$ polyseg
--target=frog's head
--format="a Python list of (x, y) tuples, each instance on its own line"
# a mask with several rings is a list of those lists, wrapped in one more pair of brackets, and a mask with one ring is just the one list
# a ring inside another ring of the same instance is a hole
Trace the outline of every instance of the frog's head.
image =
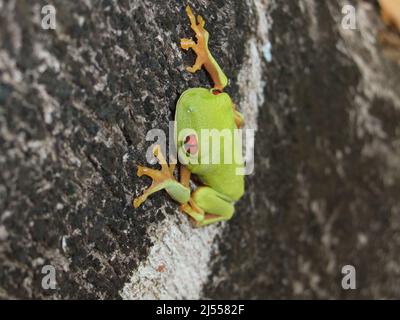
[[(216, 89), (194, 88), (188, 90), (183, 93), (178, 102), (175, 118), (176, 122), (176, 139), (180, 161), (188, 166), (192, 172), (197, 173), (210, 168), (206, 161), (210, 160), (216, 153), (221, 154), (223, 151), (226, 133), (231, 138), (233, 130), (235, 126), (233, 119), (233, 112), (232, 101), (228, 94)], [(214, 136), (210, 138), (212, 134), (223, 135), (223, 138), (218, 138), (222, 143), (219, 148), (214, 147)], [(233, 143), (229, 142), (230, 146)]]

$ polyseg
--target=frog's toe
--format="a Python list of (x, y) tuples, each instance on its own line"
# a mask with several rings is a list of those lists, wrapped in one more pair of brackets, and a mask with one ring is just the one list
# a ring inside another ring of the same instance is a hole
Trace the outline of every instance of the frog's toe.
[(197, 19), (199, 26), (203, 27), (205, 26), (205, 22), (204, 18), (200, 15), (199, 16), (198, 14)]
[(155, 176), (157, 171), (158, 170), (156, 170), (139, 165), (138, 164), (137, 175), (138, 177), (142, 177), (143, 175), (147, 175), (151, 177)]
[(191, 67), (187, 67), (186, 70), (191, 73), (194, 73), (201, 69), (201, 64), (200, 66), (196, 64)]
[(195, 223), (199, 223), (204, 220), (204, 212), (200, 211), (193, 207), (188, 203), (184, 203), (186, 204), (183, 204), (179, 207), (180, 211), (184, 212), (194, 219), (197, 222)]
[(138, 208), (147, 198), (148, 197), (143, 195), (139, 197), (138, 197), (133, 200), (133, 204), (134, 208)]
[(180, 42), (181, 48), (185, 50), (187, 50), (191, 48), (195, 47), (196, 44), (194, 40), (193, 39), (183, 38), (182, 38)]

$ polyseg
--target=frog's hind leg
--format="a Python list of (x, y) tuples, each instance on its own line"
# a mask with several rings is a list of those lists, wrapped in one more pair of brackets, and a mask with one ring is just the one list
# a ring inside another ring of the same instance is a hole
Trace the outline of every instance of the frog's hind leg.
[(192, 67), (188, 67), (187, 70), (193, 73), (201, 69), (203, 64), (207, 71), (210, 75), (214, 83), (214, 88), (222, 91), (224, 87), (228, 84), (228, 80), (226, 76), (218, 64), (213, 57), (209, 50), (208, 45), (209, 33), (204, 28), (205, 22), (203, 18), (199, 15), (197, 17), (197, 21), (190, 7), (186, 6), (186, 12), (190, 21), (192, 30), (195, 32), (197, 43), (192, 39), (185, 38), (181, 39), (181, 45), (182, 49), (186, 50), (193, 49), (197, 56), (195, 63)]
[(193, 192), (192, 197), (194, 203), (206, 213), (202, 221), (197, 222), (197, 226), (205, 226), (209, 224), (214, 223), (221, 221), (228, 220), (233, 216), (234, 212), (234, 205), (232, 201), (225, 196), (220, 193), (209, 187), (203, 186), (205, 187), (200, 187)]

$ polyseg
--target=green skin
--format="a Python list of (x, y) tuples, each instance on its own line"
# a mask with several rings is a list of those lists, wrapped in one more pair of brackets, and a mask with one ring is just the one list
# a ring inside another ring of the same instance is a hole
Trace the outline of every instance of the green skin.
[[(237, 174), (237, 170), (243, 169), (244, 164), (241, 155), (241, 145), (234, 137), (234, 129), (238, 128), (238, 122), (243, 125), (243, 116), (235, 110), (234, 105), (229, 95), (223, 92), (219, 86), (217, 93), (213, 91), (217, 89), (192, 88), (185, 91), (181, 96), (177, 104), (175, 118), (175, 142), (177, 146), (180, 162), (185, 164), (190, 173), (195, 174), (203, 185), (191, 192), (188, 181), (178, 182), (173, 175), (174, 166), (168, 166), (165, 162), (161, 173), (149, 168), (140, 168), (137, 175), (150, 175), (153, 179), (153, 185), (135, 200), (134, 204), (136, 208), (151, 194), (160, 190), (165, 189), (172, 198), (182, 204), (181, 209), (191, 216), (196, 222), (197, 226), (202, 226), (221, 221), (230, 219), (235, 212), (234, 203), (241, 198), (244, 192), (244, 176)], [(208, 50), (208, 33), (201, 27), (205, 24), (200, 16), (198, 26), (193, 24), (191, 9), (186, 8), (199, 41), (199, 34), (206, 39), (204, 47), (206, 54), (204, 65), (208, 71), (215, 70), (211, 75), (215, 83), (222, 83), (224, 87), (228, 82), (226, 76)], [(202, 140), (202, 129), (216, 129), (219, 133), (224, 132), (228, 139), (220, 138), (220, 148), (213, 155), (212, 139), (208, 138), (208, 149)], [(188, 150), (185, 141), (188, 134), (181, 134), (189, 131), (196, 136), (197, 148), (195, 155)], [(229, 163), (224, 163), (224, 153), (227, 149), (234, 159), (233, 153), (238, 152), (238, 158)], [(204, 162), (202, 155), (209, 154), (209, 159), (219, 155), (221, 161), (218, 163)], [(197, 158), (197, 163), (187, 163), (188, 159)], [(162, 155), (159, 159), (161, 166), (165, 160)], [(162, 178), (153, 178), (158, 174), (162, 174)], [(154, 153), (160, 156), (160, 152), (158, 148)], [(192, 40), (182, 39), (188, 42)]]

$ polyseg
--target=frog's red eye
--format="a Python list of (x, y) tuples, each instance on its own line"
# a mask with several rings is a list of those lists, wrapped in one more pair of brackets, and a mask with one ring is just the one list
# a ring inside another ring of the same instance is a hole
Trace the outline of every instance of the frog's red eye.
[(222, 93), (222, 91), (217, 89), (213, 89), (212, 92), (214, 95), (218, 95)]
[(197, 153), (198, 149), (197, 139), (195, 135), (193, 133), (192, 135), (188, 135), (185, 139), (184, 146), (186, 153), (191, 154), (193, 155)]

